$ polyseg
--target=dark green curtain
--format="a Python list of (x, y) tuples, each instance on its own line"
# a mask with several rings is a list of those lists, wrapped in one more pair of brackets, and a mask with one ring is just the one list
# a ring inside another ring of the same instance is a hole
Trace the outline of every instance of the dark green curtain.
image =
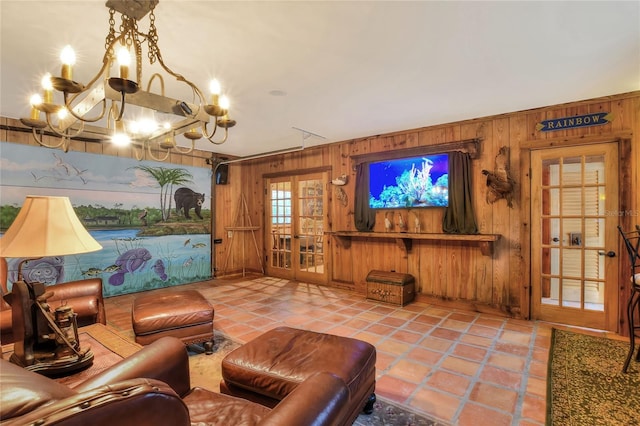
[(454, 151), (449, 154), (449, 203), (444, 215), (443, 222), (443, 233), (466, 234), (477, 234), (478, 232), (472, 200), (471, 187), (471, 178), (470, 155), (464, 152)]
[(368, 166), (368, 163), (362, 163), (357, 165), (356, 174), (355, 202), (354, 220), (356, 229), (361, 232), (368, 232), (372, 230), (375, 224), (375, 211), (369, 208), (369, 178), (367, 170)]

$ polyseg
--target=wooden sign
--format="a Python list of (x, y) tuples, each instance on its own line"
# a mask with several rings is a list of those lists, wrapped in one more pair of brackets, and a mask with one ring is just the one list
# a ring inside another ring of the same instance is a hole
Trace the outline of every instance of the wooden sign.
[(613, 120), (613, 114), (606, 112), (596, 113), (546, 120), (536, 124), (536, 130), (545, 132), (548, 131), (564, 130), (568, 129), (601, 125), (605, 125)]

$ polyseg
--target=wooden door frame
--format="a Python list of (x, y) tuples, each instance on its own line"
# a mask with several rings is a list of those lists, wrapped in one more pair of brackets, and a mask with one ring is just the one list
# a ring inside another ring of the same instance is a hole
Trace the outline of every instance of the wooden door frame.
[[(520, 164), (521, 176), (529, 180), (528, 185), (523, 181), (520, 198), (521, 205), (529, 208), (522, 208), (522, 221), (520, 233), (520, 241), (524, 242), (521, 247), (522, 259), (529, 264), (522, 269), (529, 272), (522, 285), (520, 294), (522, 319), (531, 320), (532, 292), (532, 259), (531, 222), (532, 218), (531, 173), (531, 151), (534, 150), (568, 146), (573, 146), (608, 143), (618, 143), (619, 186), (618, 203), (620, 212), (625, 212), (631, 209), (632, 203), (631, 161), (632, 131), (622, 131), (599, 135), (580, 137), (562, 137), (525, 141), (520, 144)], [(619, 264), (618, 271), (619, 295), (618, 304), (617, 333), (628, 337), (626, 307), (629, 297), (629, 286), (625, 266), (626, 259), (623, 255), (625, 249), (621, 240), (618, 245), (617, 256)], [(631, 215), (621, 215), (619, 222), (626, 230), (631, 227), (632, 219)]]
[[(266, 174), (263, 174), (262, 179), (264, 190), (264, 198), (263, 202), (264, 208), (263, 216), (265, 221), (263, 254), (264, 252), (267, 257), (270, 252), (268, 245), (270, 240), (267, 234), (267, 219), (271, 217), (270, 209), (270, 205), (267, 200), (269, 188), (268, 181), (274, 179), (286, 179), (296, 185), (301, 177), (312, 175), (318, 175), (323, 176), (324, 185), (323, 200), (324, 233), (323, 240), (325, 245), (323, 257), (324, 263), (324, 274), (301, 272), (301, 275), (312, 274), (312, 276), (301, 277), (303, 280), (317, 284), (327, 285), (331, 275), (331, 266), (328, 260), (328, 250), (327, 231), (329, 224), (330, 199), (331, 199), (328, 189), (331, 176), (331, 168), (325, 167), (313, 168)], [(280, 270), (271, 271), (275, 277), (295, 280), (300, 279), (293, 264), (294, 255), (293, 244), (293, 240), (291, 243), (292, 268), (288, 269), (284, 268)], [(293, 239), (297, 229), (298, 224), (294, 223), (294, 212), (297, 212), (298, 206), (298, 188), (292, 186), (292, 213), (291, 234)], [(321, 280), (313, 279), (318, 275), (324, 276)], [(267, 261), (265, 267), (270, 269), (272, 268)], [(280, 274), (281, 271), (288, 271), (290, 272)]]

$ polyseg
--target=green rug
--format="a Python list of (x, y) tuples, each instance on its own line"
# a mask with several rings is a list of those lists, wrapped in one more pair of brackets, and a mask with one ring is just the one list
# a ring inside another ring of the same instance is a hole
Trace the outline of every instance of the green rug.
[(547, 400), (547, 413), (546, 424), (555, 426), (612, 425), (640, 425), (640, 363), (632, 361), (627, 374), (622, 373), (622, 368), (629, 346), (627, 342), (592, 336), (554, 329), (549, 361)]

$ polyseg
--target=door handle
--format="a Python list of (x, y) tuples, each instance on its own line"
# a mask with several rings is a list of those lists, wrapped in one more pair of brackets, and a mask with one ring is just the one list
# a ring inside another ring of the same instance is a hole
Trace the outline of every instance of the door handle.
[(616, 256), (616, 253), (613, 251), (609, 251), (605, 254), (609, 257), (612, 258)]
[(559, 242), (559, 238), (557, 237), (555, 237), (551, 239), (553, 240), (551, 241), (555, 242)]

